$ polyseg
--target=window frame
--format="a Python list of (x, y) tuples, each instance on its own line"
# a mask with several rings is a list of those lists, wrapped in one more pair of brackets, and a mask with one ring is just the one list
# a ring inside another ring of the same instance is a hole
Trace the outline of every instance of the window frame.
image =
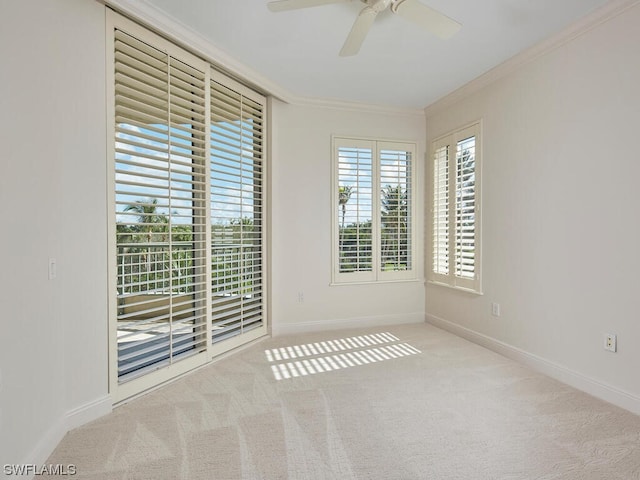
[[(417, 161), (417, 142), (342, 135), (331, 135), (332, 159), (331, 193), (332, 253), (332, 275), (330, 285), (340, 285), (381, 283), (417, 280), (418, 273), (417, 240), (416, 232), (417, 218), (417, 185), (416, 180), (418, 168)], [(372, 264), (371, 271), (340, 272), (340, 211), (339, 194), (340, 190), (339, 165), (339, 148), (371, 149), (372, 190), (371, 195), (372, 204), (371, 209)], [(407, 207), (409, 211), (407, 216), (409, 227), (407, 256), (411, 259), (411, 266), (405, 270), (397, 270), (383, 271), (381, 267), (382, 262), (381, 241), (382, 236), (381, 205), (381, 154), (382, 150), (409, 152), (409, 198)]]
[[(482, 295), (482, 215), (482, 121), (478, 120), (434, 139), (431, 143), (430, 156), (431, 187), (430, 204), (429, 241), (431, 245), (427, 278), (428, 283), (447, 287), (475, 294)], [(474, 278), (465, 278), (456, 274), (455, 267), (457, 260), (455, 244), (456, 240), (456, 218), (459, 212), (456, 205), (457, 177), (457, 168), (458, 164), (457, 147), (459, 143), (471, 137), (475, 137), (474, 152), (474, 252)], [(444, 147), (448, 147), (448, 170), (446, 174), (448, 188), (447, 197), (447, 208), (448, 248), (445, 256), (448, 264), (448, 273), (435, 272), (435, 265), (436, 249), (439, 243), (435, 240), (436, 230), (435, 224), (436, 220), (435, 215), (443, 210), (437, 208), (436, 194), (441, 193), (436, 185), (438, 164), (437, 152)], [(451, 252), (454, 252), (453, 259)]]

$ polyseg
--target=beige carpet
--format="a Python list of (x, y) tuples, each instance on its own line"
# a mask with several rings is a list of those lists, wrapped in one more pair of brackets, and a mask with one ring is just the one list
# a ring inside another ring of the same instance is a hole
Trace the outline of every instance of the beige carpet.
[(76, 465), (79, 479), (382, 479), (463, 479), (468, 480), (591, 479), (624, 480), (640, 479), (640, 417), (603, 402), (430, 325), (420, 324), (361, 330), (347, 330), (269, 339), (115, 409), (112, 414), (68, 433), (47, 463)]

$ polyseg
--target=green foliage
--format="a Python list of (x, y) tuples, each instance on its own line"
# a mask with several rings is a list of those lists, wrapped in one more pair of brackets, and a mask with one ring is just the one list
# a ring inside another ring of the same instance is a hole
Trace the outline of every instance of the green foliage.
[(228, 222), (212, 225), (212, 293), (219, 295), (245, 295), (251, 293), (254, 288), (258, 288), (258, 281), (261, 270), (261, 251), (260, 222), (248, 217), (230, 219)]
[[(381, 190), (381, 226), (380, 251), (382, 268), (384, 271), (405, 270), (410, 263), (409, 252), (410, 247), (409, 242), (410, 237), (409, 222), (409, 206), (407, 190), (400, 185), (396, 186), (388, 185)], [(373, 255), (378, 253), (372, 251), (372, 226), (371, 221), (367, 221), (345, 225), (342, 221), (339, 232), (339, 251), (340, 257), (339, 264), (341, 272), (366, 271), (371, 271)]]
[[(121, 294), (155, 292), (192, 293), (194, 288), (197, 261), (194, 257), (197, 237), (196, 227), (188, 224), (170, 224), (167, 216), (157, 213), (157, 200), (140, 200), (125, 208), (125, 212), (134, 212), (138, 215), (136, 223), (117, 223), (116, 228), (118, 255), (118, 287)], [(241, 295), (249, 293), (254, 287), (261, 271), (261, 250), (260, 225), (251, 218), (244, 217), (211, 226), (212, 244), (211, 271), (212, 290), (215, 295)]]
[(371, 271), (372, 267), (372, 225), (371, 221), (355, 223), (340, 227), (340, 248), (339, 252), (340, 256), (339, 262), (340, 272)]
[(400, 185), (394, 186), (387, 185), (382, 191), (381, 204), (381, 259), (384, 270), (406, 270), (409, 260), (408, 256), (409, 250), (409, 240), (410, 236), (408, 218), (409, 213), (408, 204), (408, 197), (407, 190)]

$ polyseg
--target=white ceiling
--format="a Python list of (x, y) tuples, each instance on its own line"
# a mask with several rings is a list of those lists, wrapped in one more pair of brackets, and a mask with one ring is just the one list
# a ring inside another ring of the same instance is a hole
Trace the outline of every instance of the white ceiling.
[(273, 13), (266, 8), (267, 0), (144, 0), (147, 4), (202, 36), (217, 48), (296, 97), (333, 100), (415, 109), (427, 106), (518, 53), (555, 34), (600, 6), (606, 4), (608, 0), (419, 0), (460, 22), (463, 28), (450, 40), (440, 40), (387, 10), (379, 15), (358, 55), (354, 57), (339, 57), (338, 53), (358, 13), (365, 6), (359, 0), (298, 10)]

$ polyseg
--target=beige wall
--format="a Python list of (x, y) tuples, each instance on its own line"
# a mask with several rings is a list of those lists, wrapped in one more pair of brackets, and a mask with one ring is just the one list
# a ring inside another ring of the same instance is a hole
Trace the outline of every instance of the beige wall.
[[(4, 151), (0, 156), (0, 201), (2, 269), (0, 281), (0, 463), (43, 462), (66, 429), (84, 420), (84, 410), (104, 403), (107, 394), (106, 221), (104, 6), (84, 0), (23, 0), (18, 2), (0, 1), (0, 56), (3, 62), (0, 72), (0, 142)], [(51, 256), (57, 260), (57, 279), (48, 280), (48, 260)]]
[[(636, 200), (640, 170), (639, 149), (637, 143), (640, 106), (640, 5), (599, 25), (452, 106), (437, 110), (427, 118), (428, 140), (481, 117), (483, 124), (483, 296), (473, 296), (432, 285), (427, 286), (426, 314), (433, 321), (446, 321), (505, 344), (512, 349), (574, 378), (575, 383), (612, 391), (622, 400), (627, 393), (636, 410), (640, 410), (640, 320), (638, 294), (640, 266), (640, 216)], [(617, 355), (603, 350), (603, 333), (617, 333), (619, 349)], [(491, 302), (501, 303), (502, 316), (498, 318), (491, 315)]]
[[(414, 141), (418, 142), (417, 178), (424, 178), (424, 118), (419, 115), (354, 111), (326, 108), (290, 105), (274, 101), (272, 107), (272, 123), (271, 192), (272, 303), (271, 316), (274, 334), (400, 322), (424, 321), (423, 246), (422, 240), (423, 192), (421, 184), (416, 193), (418, 206), (416, 231), (418, 235), (416, 263), (419, 281), (370, 285), (349, 285), (331, 286), (332, 220), (331, 191), (331, 134)], [(298, 302), (298, 292), (303, 292), (304, 302)]]

